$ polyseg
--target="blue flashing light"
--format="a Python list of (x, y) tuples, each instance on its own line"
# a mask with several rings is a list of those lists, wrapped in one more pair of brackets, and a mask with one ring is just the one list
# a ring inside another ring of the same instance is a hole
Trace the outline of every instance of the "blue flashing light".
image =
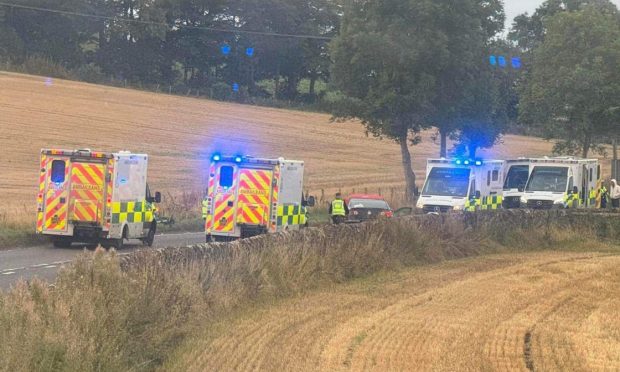
[(520, 69), (521, 67), (521, 59), (518, 57), (512, 57), (511, 61), (513, 69)]
[(250, 47), (246, 48), (246, 55), (249, 57), (253, 57), (254, 53), (254, 49), (253, 47)]
[(476, 160), (475, 163), (476, 166), (482, 166), (483, 164), (484, 163), (480, 160)]
[(237, 163), (241, 163), (243, 159), (242, 156), (236, 156), (234, 159), (235, 162)]
[(239, 92), (239, 85), (238, 83), (234, 83), (232, 86), (232, 90), (235, 92)]
[(456, 165), (461, 165), (462, 163), (463, 162), (459, 159), (458, 158), (455, 162)]
[(491, 66), (496, 66), (497, 64), (497, 57), (495, 55), (491, 55), (489, 58), (489, 63), (490, 61)]
[(470, 161), (468, 160), (466, 160), (462, 163), (465, 165), (470, 165)]
[(506, 67), (507, 64), (506, 59), (504, 56), (499, 56), (497, 60), (500, 67)]
[(223, 44), (220, 48), (223, 55), (229, 55), (231, 51), (231, 46), (228, 44)]
[(216, 162), (218, 162), (222, 159), (220, 154), (215, 154), (212, 156), (212, 160)]

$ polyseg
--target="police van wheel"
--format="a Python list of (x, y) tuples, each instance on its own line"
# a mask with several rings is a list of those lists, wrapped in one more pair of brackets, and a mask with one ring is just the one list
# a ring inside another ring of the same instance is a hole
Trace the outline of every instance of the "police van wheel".
[(72, 243), (71, 239), (63, 238), (57, 238), (52, 241), (53, 246), (56, 248), (68, 248), (70, 247)]
[(143, 239), (143, 243), (149, 247), (153, 247), (152, 246), (154, 242), (156, 231), (156, 222), (153, 222), (150, 227), (146, 237)]

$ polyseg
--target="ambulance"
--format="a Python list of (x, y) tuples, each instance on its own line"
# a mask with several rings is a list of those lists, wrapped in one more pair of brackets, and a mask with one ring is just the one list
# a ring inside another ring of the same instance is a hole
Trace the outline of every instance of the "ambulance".
[(206, 211), (205, 230), (207, 242), (220, 241), (229, 241), (269, 233), (291, 230), (299, 230), (307, 225), (307, 207), (313, 206), (315, 201), (313, 197), (305, 199), (303, 195), (304, 175), (304, 161), (256, 158), (241, 156), (225, 156), (215, 153), (211, 158), (206, 196)]
[(556, 157), (552, 158), (531, 159), (532, 169), (523, 194), (520, 199), (520, 204), (522, 208), (539, 209), (570, 208), (596, 208), (597, 184), (601, 177), (601, 169), (597, 159), (583, 159), (571, 157)]
[(126, 239), (139, 239), (149, 246), (153, 245), (156, 229), (155, 204), (161, 201), (161, 193), (151, 194), (147, 182), (148, 156), (124, 151), (114, 153), (94, 152), (89, 149), (73, 150), (43, 149), (41, 153), (36, 233), (50, 237), (55, 247), (68, 247), (75, 242), (91, 244), (100, 244), (106, 247), (114, 246), (121, 250)]
[(505, 160), (505, 178), (503, 186), (503, 201), (502, 205), (504, 209), (511, 209), (520, 208), (520, 201), (523, 194), (533, 166), (532, 159), (530, 158), (521, 157), (521, 158)]
[(495, 210), (501, 208), (502, 198), (504, 160), (457, 159), (429, 159), (427, 163), (426, 180), (416, 206), (425, 213), (444, 213), (454, 211), (466, 211), (471, 212), (481, 210)]

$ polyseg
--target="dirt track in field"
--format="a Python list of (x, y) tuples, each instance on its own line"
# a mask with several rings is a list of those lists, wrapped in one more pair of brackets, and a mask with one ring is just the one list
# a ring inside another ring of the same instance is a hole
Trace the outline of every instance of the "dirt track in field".
[(581, 371), (620, 370), (620, 255), (546, 252), (522, 255), (500, 255), (448, 263), (432, 267), (415, 269), (387, 278), (368, 280), (319, 292), (260, 309), (215, 326), (208, 331), (205, 339), (191, 346), (192, 351), (182, 355), (174, 369), (200, 371), (250, 370), (331, 371), (343, 370), (364, 371), (432, 370), (445, 371), (462, 370), (539, 371), (562, 370)]
[[(44, 147), (87, 148), (108, 151), (127, 150), (151, 154), (150, 175), (153, 186), (159, 190), (174, 192), (203, 189), (208, 159), (214, 150), (258, 156), (282, 156), (306, 161), (308, 187), (316, 193), (322, 189), (330, 193), (338, 188), (375, 191), (402, 186), (402, 172), (399, 149), (394, 143), (366, 137), (362, 126), (357, 123), (331, 124), (329, 115), (257, 107), (224, 103), (58, 80), (48, 80), (43, 77), (13, 74), (0, 72), (0, 158), (3, 166), (0, 181), (0, 205), (31, 208), (37, 188), (39, 150)], [(548, 153), (551, 147), (549, 143), (537, 139), (510, 136), (487, 156), (507, 156)], [(430, 133), (426, 133), (424, 143), (413, 148), (416, 172), (422, 176), (426, 158), (438, 155), (438, 148), (430, 139)]]

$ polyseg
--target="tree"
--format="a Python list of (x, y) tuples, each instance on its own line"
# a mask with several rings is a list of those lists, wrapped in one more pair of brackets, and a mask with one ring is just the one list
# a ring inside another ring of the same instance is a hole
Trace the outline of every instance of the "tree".
[[(489, 118), (495, 109), (495, 97), (486, 93), (492, 90), (493, 78), (487, 63), (492, 40), (504, 27), (504, 12), (502, 4), (499, 0), (492, 1), (460, 1), (452, 4), (440, 3), (443, 7), (442, 18), (437, 21), (446, 41), (445, 52), (437, 78), (437, 94), (433, 104), (435, 109), (434, 124), (438, 129), (440, 141), (440, 157), (447, 157), (447, 137), (462, 141), (465, 147), (472, 145), (470, 153), (475, 154), (476, 148), (491, 146), (500, 132), (493, 129), (497, 127)], [(492, 140), (474, 141), (474, 137), (480, 138), (489, 136)], [(473, 125), (483, 121), (485, 125)], [(475, 129), (476, 133), (470, 132)], [(475, 96), (476, 100), (471, 99)]]
[[(473, 82), (488, 81), (483, 64), (488, 58), (488, 42), (503, 20), (502, 2), (496, 1), (464, 0), (457, 2), (446, 0), (413, 0), (409, 1), (389, 0), (357, 0), (348, 2), (339, 36), (331, 44), (333, 62), (332, 77), (334, 85), (347, 97), (332, 110), (336, 119), (356, 118), (361, 120), (370, 134), (391, 139), (400, 144), (408, 197), (412, 197), (415, 184), (415, 175), (412, 170), (409, 144), (419, 142), (419, 131), (439, 122), (443, 132), (448, 133), (460, 128), (467, 120), (480, 119), (488, 120), (488, 110), (484, 106), (489, 100), (476, 106), (485, 112), (472, 111), (470, 105)], [(475, 87), (485, 87), (484, 83)]]
[(548, 21), (544, 42), (535, 50), (531, 75), (523, 89), (520, 116), (523, 121), (535, 125), (540, 125), (547, 139), (556, 138), (560, 140), (554, 148), (554, 152), (574, 154), (579, 153), (586, 158), (591, 150), (601, 151), (600, 145), (611, 132), (619, 133), (620, 129), (616, 123), (619, 118), (620, 86), (620, 23), (616, 14), (589, 6), (580, 11), (558, 13)]

